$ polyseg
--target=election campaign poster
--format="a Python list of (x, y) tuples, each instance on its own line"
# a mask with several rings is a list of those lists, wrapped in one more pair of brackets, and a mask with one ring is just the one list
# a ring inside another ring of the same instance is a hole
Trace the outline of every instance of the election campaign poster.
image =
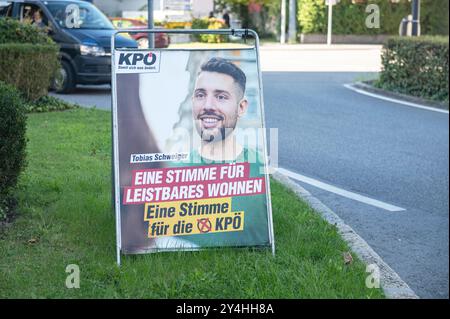
[(205, 50), (113, 50), (113, 128), (115, 193), (118, 253), (129, 254), (176, 250), (194, 250), (218, 247), (274, 247), (274, 243), (263, 112), (260, 71), (258, 67), (258, 53), (254, 47), (239, 49)]

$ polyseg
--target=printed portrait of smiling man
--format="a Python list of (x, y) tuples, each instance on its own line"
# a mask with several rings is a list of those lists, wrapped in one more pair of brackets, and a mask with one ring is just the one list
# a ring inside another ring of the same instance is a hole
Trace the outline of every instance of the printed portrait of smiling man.
[[(249, 104), (245, 96), (247, 78), (243, 71), (235, 64), (225, 59), (217, 58), (211, 58), (201, 65), (198, 72), (195, 76), (195, 84), (191, 94), (192, 108), (192, 117), (195, 132), (200, 138), (200, 148), (191, 151), (187, 161), (171, 162), (169, 167), (178, 167), (201, 166), (213, 164), (236, 163), (248, 162), (250, 167), (249, 174), (251, 178), (264, 177), (259, 168), (264, 167), (263, 157), (259, 155), (257, 149), (237, 143), (237, 122), (246, 114)], [(171, 245), (187, 248), (226, 246), (265, 246), (269, 244), (266, 194), (260, 194), (249, 197), (243, 196), (235, 196), (232, 200), (232, 211), (245, 212), (243, 231), (209, 233), (190, 235), (182, 235), (171, 238)], [(164, 247), (167, 243), (162, 239), (160, 245)]]
[(194, 91), (192, 95), (192, 111), (196, 129), (201, 138), (202, 143), (199, 152), (202, 158), (213, 161), (233, 161), (240, 155), (246, 151), (241, 145), (236, 142), (236, 138), (234, 134), (237, 123), (240, 118), (245, 115), (248, 107), (248, 102), (245, 97), (246, 81), (246, 76), (240, 68), (231, 62), (227, 60), (219, 58), (212, 58), (201, 66), (200, 71), (196, 79)]

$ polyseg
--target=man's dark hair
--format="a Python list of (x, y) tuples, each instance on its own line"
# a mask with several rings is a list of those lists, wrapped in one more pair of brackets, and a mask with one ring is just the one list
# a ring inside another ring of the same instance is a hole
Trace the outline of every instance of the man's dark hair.
[(201, 71), (210, 72), (215, 72), (225, 74), (231, 76), (235, 80), (240, 88), (244, 95), (246, 87), (246, 76), (242, 70), (237, 66), (231, 62), (225, 59), (219, 58), (212, 58), (201, 66)]

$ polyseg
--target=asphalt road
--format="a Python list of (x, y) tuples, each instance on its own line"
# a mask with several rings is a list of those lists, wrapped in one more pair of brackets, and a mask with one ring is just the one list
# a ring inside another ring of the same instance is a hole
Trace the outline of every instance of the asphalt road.
[(110, 85), (78, 85), (76, 91), (71, 94), (57, 94), (53, 92), (49, 94), (70, 102), (75, 103), (87, 107), (95, 107), (99, 109), (107, 110), (111, 110), (111, 89)]
[[(422, 298), (449, 298), (449, 208), (448, 199), (449, 177), (449, 115), (401, 105), (364, 96), (344, 88), (343, 84), (370, 77), (374, 73), (304, 72), (263, 72), (265, 100), (266, 126), (279, 129), (279, 166), (288, 170), (348, 191), (400, 207), (405, 210), (393, 212), (344, 197), (306, 183), (296, 181), (334, 211), (362, 237), (410, 286)], [(88, 106), (94, 105), (102, 109), (110, 109), (110, 94), (108, 86), (94, 87), (82, 87), (73, 95), (60, 97)]]
[(448, 115), (387, 102), (362, 95), (344, 88), (343, 84), (369, 75), (357, 73), (264, 73), (264, 83), (267, 126), (279, 128), (279, 166), (337, 187), (404, 208), (404, 211), (392, 212), (346, 198), (304, 183), (299, 183), (334, 211), (372, 246), (375, 251), (401, 276), (421, 298), (448, 298), (449, 268), (449, 208), (448, 199), (449, 177), (449, 119)]

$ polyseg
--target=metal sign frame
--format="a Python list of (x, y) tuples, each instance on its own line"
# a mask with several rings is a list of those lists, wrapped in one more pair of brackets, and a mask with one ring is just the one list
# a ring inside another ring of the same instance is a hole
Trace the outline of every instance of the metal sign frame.
[[(259, 36), (254, 30), (248, 29), (152, 29), (138, 29), (139, 32), (153, 34), (157, 33), (178, 34), (206, 34), (223, 35), (241, 37), (246, 41), (249, 36), (253, 37), (255, 42), (254, 47), (256, 55), (260, 105), (261, 119), (261, 123), (263, 130), (263, 143), (265, 162), (264, 162), (266, 193), (270, 195), (266, 197), (266, 202), (268, 206), (268, 214), (267, 212), (269, 238), (273, 257), (275, 254), (275, 245), (272, 210), (269, 172), (270, 172), (267, 149), (268, 145), (267, 143), (264, 107), (264, 100), (259, 50)], [(112, 159), (113, 199), (115, 212), (116, 226), (116, 243), (117, 263), (120, 267), (121, 261), (121, 218), (120, 209), (119, 154), (118, 118), (117, 105), (117, 93), (115, 63), (115, 50), (116, 52), (115, 40), (116, 36), (121, 33), (136, 33), (137, 29), (118, 29), (111, 37), (111, 66), (112, 104), (112, 137), (113, 141), (112, 146)], [(167, 49), (157, 48), (139, 49), (133, 48), (132, 51), (147, 50), (170, 51), (187, 51), (200, 50), (195, 48), (177, 49)], [(231, 48), (228, 50), (237, 50), (241, 48)], [(123, 50), (132, 48), (121, 48)], [(203, 49), (210, 51), (212, 49)]]

